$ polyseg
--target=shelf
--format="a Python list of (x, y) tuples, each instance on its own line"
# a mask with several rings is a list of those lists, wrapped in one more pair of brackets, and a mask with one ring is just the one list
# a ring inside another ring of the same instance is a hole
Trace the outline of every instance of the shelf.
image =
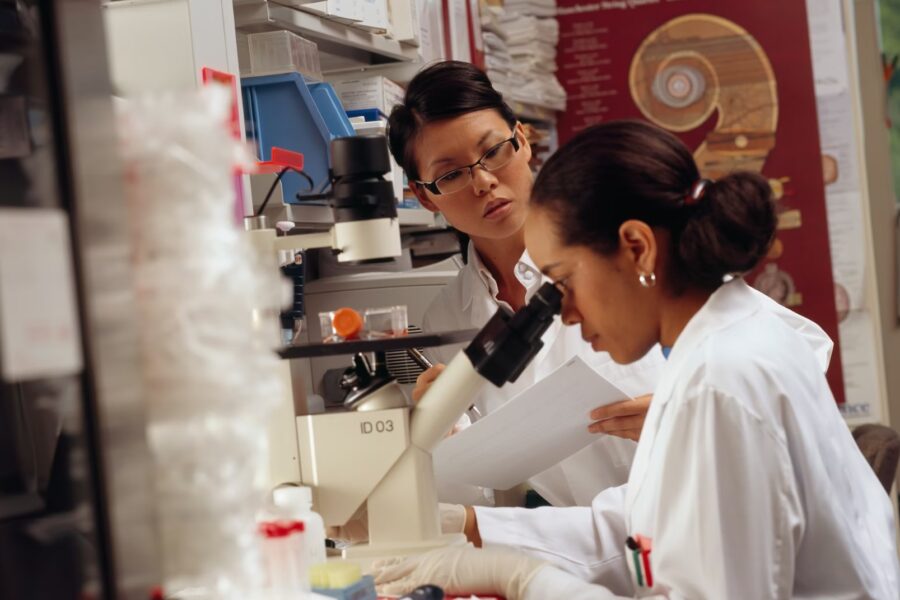
[[(270, 223), (280, 220), (293, 220), (300, 229), (326, 229), (335, 223), (331, 207), (318, 205), (302, 205), (292, 204), (288, 210), (271, 217), (268, 210), (266, 216), (271, 218)], [(399, 223), (402, 227), (435, 227), (435, 221), (434, 214), (427, 210), (421, 209), (397, 208)]]
[(399, 84), (404, 85), (408, 84), (419, 71), (428, 66), (418, 58), (414, 61), (389, 63), (371, 65), (331, 68), (324, 72), (326, 80), (330, 82), (364, 75), (381, 75)]
[(282, 358), (289, 359), (344, 355), (365, 352), (387, 351), (439, 346), (469, 342), (479, 333), (479, 329), (471, 329), (432, 333), (414, 334), (398, 337), (367, 340), (355, 340), (331, 343), (322, 342), (290, 345), (283, 348), (278, 352)]
[(294, 8), (271, 2), (255, 0), (250, 2), (234, 3), (236, 29), (243, 34), (283, 30), (291, 31), (318, 44), (323, 70), (389, 63), (407, 62), (415, 60), (418, 54), (417, 48), (403, 44), (395, 40)]

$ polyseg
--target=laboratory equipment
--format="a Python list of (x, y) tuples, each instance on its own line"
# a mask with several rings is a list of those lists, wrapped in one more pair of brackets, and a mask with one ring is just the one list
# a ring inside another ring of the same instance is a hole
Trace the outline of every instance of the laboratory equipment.
[[(312, 342), (321, 340), (325, 334), (318, 319), (311, 317), (339, 306), (351, 307), (360, 312), (371, 306), (388, 306), (402, 304), (407, 306), (408, 328), (410, 334), (421, 332), (424, 315), (428, 307), (443, 287), (456, 277), (459, 267), (451, 260), (428, 267), (394, 272), (366, 272), (325, 277), (307, 282), (304, 288), (304, 302), (309, 318), (304, 332), (297, 342)], [(304, 382), (306, 395), (315, 394), (323, 397), (327, 406), (339, 406), (344, 400), (345, 394), (338, 384), (348, 364), (347, 355), (319, 356), (290, 362), (295, 380)], [(388, 369), (407, 393), (423, 369), (408, 358), (404, 350), (386, 352)]]
[(424, 585), (418, 587), (411, 592), (403, 596), (398, 600), (444, 600), (445, 595), (442, 589), (433, 585)]
[[(488, 381), (497, 386), (516, 380), (542, 346), (541, 337), (561, 309), (561, 292), (549, 282), (538, 290), (527, 305), (514, 314), (501, 307), (464, 350), (454, 358), (416, 406), (299, 416), (297, 424), (301, 463), (301, 481), (313, 488), (316, 506), (328, 526), (344, 526), (364, 505), (368, 515), (369, 544), (343, 548), (344, 558), (364, 558), (421, 552), (444, 545), (465, 542), (465, 535), (441, 535), (431, 452), (470, 405), (472, 396)], [(344, 352), (428, 346), (422, 335), (379, 340), (363, 340), (343, 343)], [(286, 350), (283, 355), (298, 356), (340, 352), (342, 344), (315, 344)], [(366, 407), (364, 397), (358, 404)]]
[(390, 168), (386, 138), (347, 137), (334, 139), (331, 143), (332, 171), (332, 191), (327, 196), (333, 210), (334, 226), (327, 232), (311, 234), (283, 236), (277, 239), (275, 230), (266, 228), (265, 218), (261, 216), (246, 217), (245, 226), (255, 242), (274, 260), (277, 251), (329, 247), (337, 254), (339, 262), (366, 261), (394, 258), (401, 254), (399, 223), (391, 183), (384, 180), (383, 176)]
[(319, 321), (323, 342), (336, 342), (352, 339), (374, 339), (407, 335), (408, 329), (407, 306), (398, 305), (396, 306), (367, 308), (361, 313), (353, 308), (343, 307), (336, 310), (319, 313)]
[(264, 572), (265, 587), (273, 599), (288, 600), (301, 597), (309, 588), (304, 548), (305, 526), (301, 520), (268, 520), (260, 523), (258, 528), (262, 541), (262, 557)]
[(387, 369), (384, 351), (374, 351), (374, 359), (371, 363), (364, 353), (356, 353), (353, 358), (353, 367), (347, 370), (342, 378), (341, 385), (347, 392), (343, 405), (347, 410), (362, 411), (372, 411), (393, 408), (403, 408), (409, 406), (407, 397), (400, 388), (396, 380)]
[(365, 311), (363, 316), (365, 325), (363, 326), (368, 338), (373, 339), (403, 335), (407, 334), (408, 324), (407, 306), (403, 305), (396, 305), (398, 306), (370, 308)]
[(362, 575), (360, 566), (356, 564), (340, 562), (330, 562), (315, 566), (311, 569), (310, 573), (313, 590), (316, 594), (340, 600), (375, 600), (377, 596), (375, 588), (374, 579), (371, 575)]
[(292, 519), (303, 523), (304, 527), (303, 552), (304, 558), (303, 563), (307, 569), (314, 565), (322, 563), (326, 561), (325, 530), (324, 523), (321, 516), (312, 510), (312, 493), (309, 487), (301, 486), (283, 486), (273, 490), (272, 497), (273, 504), (286, 513)]
[(291, 32), (283, 30), (251, 34), (247, 36), (250, 56), (250, 75), (255, 76), (293, 72), (298, 72), (314, 80), (321, 80), (322, 76), (317, 44)]
[[(337, 255), (339, 262), (375, 261), (401, 255), (399, 225), (391, 184), (382, 178), (389, 168), (387, 141), (383, 138), (346, 137), (332, 140), (331, 147), (333, 169), (331, 173), (332, 189), (328, 195), (333, 211), (334, 224), (328, 232), (278, 236), (275, 229), (266, 228), (265, 216), (259, 215), (245, 218), (245, 228), (264, 266), (269, 265), (276, 269), (278, 251), (317, 248), (331, 248)], [(269, 482), (272, 487), (299, 480), (299, 466), (294, 418), (296, 414), (293, 397), (288, 395), (279, 399), (269, 426), (270, 451)], [(286, 392), (292, 389), (290, 366), (285, 360), (280, 369), (280, 377)], [(300, 410), (305, 412), (305, 402), (300, 402)]]
[(364, 324), (362, 315), (357, 311), (348, 307), (343, 307), (336, 310), (319, 313), (319, 319), (323, 342), (338, 342), (351, 339), (358, 339), (362, 333)]

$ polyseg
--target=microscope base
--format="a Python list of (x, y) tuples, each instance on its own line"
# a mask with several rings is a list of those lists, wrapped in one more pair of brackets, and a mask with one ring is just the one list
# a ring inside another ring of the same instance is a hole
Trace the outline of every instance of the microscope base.
[(420, 554), (436, 549), (451, 546), (464, 545), (468, 543), (464, 534), (445, 534), (437, 538), (415, 542), (399, 542), (387, 544), (379, 544), (375, 545), (367, 544), (353, 545), (342, 550), (342, 557), (347, 560), (367, 559), (371, 560), (401, 556)]

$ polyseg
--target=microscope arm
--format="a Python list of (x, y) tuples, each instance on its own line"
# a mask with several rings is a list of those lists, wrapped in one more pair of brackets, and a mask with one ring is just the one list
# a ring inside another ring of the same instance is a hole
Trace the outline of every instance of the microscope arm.
[(498, 387), (516, 380), (543, 345), (541, 338), (561, 309), (561, 293), (552, 283), (545, 283), (524, 307), (513, 314), (501, 307), (464, 351), (459, 352), (410, 413), (411, 443), (424, 451), (431, 452), (471, 404), (473, 398), (487, 381)]
[(428, 452), (432, 451), (451, 429), (472, 403), (472, 399), (487, 382), (476, 370), (466, 353), (461, 350), (453, 359), (412, 410), (410, 438), (412, 445)]

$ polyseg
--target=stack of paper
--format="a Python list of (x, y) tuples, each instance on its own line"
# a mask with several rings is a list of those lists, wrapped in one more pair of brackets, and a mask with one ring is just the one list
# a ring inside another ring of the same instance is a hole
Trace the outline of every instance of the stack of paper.
[(498, 90), (510, 99), (559, 110), (565, 109), (566, 95), (556, 76), (556, 49), (559, 38), (559, 25), (555, 18), (556, 10), (555, 0), (506, 0), (504, 7), (482, 4), (482, 28), (484, 32), (485, 62), (487, 73)]

